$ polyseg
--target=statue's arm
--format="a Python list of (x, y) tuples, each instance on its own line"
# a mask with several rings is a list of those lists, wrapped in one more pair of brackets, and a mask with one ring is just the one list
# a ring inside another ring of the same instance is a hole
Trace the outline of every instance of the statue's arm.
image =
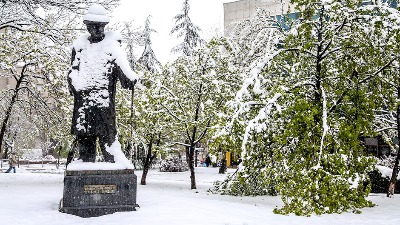
[(115, 70), (117, 76), (120, 81), (121, 85), (123, 88), (132, 90), (134, 87), (139, 78), (139, 75), (135, 72), (132, 69), (128, 60), (126, 56), (126, 52), (122, 49), (121, 45), (121, 41), (119, 38), (118, 42), (120, 47), (116, 49), (116, 57), (113, 63), (115, 63)]
[(67, 78), (69, 90), (70, 95), (74, 95), (74, 93), (76, 93), (74, 86), (72, 85), (72, 81), (69, 75), (70, 75), (73, 69), (77, 70), (80, 69), (75, 66), (72, 66), (72, 65), (74, 61), (76, 56), (76, 52), (75, 49), (72, 49), (71, 60), (71, 69), (69, 70)]
[(128, 77), (124, 72), (122, 68), (120, 66), (116, 65), (117, 69), (116, 68), (117, 75), (122, 87), (126, 89), (132, 90), (137, 81), (137, 79), (136, 77), (132, 78), (133, 77)]

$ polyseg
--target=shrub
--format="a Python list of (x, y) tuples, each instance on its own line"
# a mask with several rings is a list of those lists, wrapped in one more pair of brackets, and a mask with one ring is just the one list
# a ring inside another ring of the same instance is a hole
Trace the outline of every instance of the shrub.
[(172, 157), (174, 158), (170, 158), (163, 161), (161, 163), (160, 171), (163, 172), (183, 172), (188, 170), (188, 168), (187, 163), (183, 161), (180, 158), (176, 157)]

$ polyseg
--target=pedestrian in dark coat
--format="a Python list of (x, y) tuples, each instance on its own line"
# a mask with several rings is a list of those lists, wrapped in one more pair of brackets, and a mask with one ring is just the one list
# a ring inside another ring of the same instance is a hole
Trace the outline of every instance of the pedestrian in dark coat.
[(15, 168), (18, 162), (17, 161), (15, 152), (12, 152), (9, 158), (9, 169), (4, 173), (8, 173), (11, 172), (12, 168), (13, 170), (13, 172), (16, 173), (16, 169)]
[(210, 166), (212, 162), (210, 157), (208, 154), (205, 160), (206, 167), (209, 167)]

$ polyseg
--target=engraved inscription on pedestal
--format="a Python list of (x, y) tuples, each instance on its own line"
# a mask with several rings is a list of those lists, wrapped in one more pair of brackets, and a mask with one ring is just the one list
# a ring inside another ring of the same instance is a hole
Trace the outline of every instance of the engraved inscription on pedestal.
[(117, 186), (115, 185), (84, 185), (84, 193), (87, 194), (112, 194), (116, 193)]

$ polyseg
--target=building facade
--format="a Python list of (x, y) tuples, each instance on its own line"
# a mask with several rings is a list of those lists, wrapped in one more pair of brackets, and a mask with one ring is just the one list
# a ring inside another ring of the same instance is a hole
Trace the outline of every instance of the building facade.
[(270, 12), (271, 16), (276, 15), (281, 15), (287, 13), (289, 5), (289, 0), (240, 0), (223, 4), (224, 10), (224, 29), (227, 30), (236, 23), (240, 22), (251, 17), (256, 12), (257, 8), (263, 8)]

